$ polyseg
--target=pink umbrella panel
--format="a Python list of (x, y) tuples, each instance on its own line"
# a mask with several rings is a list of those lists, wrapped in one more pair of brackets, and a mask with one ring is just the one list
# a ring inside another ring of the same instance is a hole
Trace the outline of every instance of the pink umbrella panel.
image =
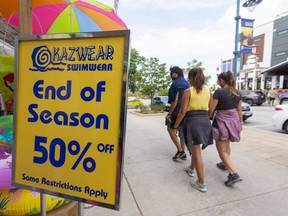
[[(112, 30), (123, 30), (128, 29), (126, 25), (118, 16), (113, 9), (101, 3), (96, 1), (82, 0), (75, 0), (73, 1), (63, 1), (64, 3), (53, 4), (53, 3), (32, 8), (32, 18), (33, 34), (48, 34), (59, 33), (82, 32), (107, 31)], [(7, 19), (8, 23), (15, 26), (19, 26), (19, 18), (17, 13)]]

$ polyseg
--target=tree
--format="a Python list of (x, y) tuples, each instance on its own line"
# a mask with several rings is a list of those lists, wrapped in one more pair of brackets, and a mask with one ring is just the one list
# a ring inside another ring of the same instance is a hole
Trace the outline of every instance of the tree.
[(158, 59), (154, 57), (151, 57), (142, 62), (142, 66), (140, 70), (141, 76), (139, 83), (140, 90), (144, 96), (148, 96), (152, 103), (153, 96), (154, 98), (155, 93), (164, 89), (167, 89), (170, 84), (170, 80), (169, 73), (166, 72), (166, 64), (160, 64)]
[(185, 74), (189, 74), (188, 73), (192, 68), (197, 67), (201, 67), (204, 72), (205, 68), (204, 69), (203, 64), (202, 62), (197, 60), (198, 59), (192, 59), (192, 61), (187, 62), (187, 67), (183, 69), (183, 73)]
[(145, 58), (139, 54), (139, 53), (136, 49), (132, 48), (131, 50), (130, 63), (129, 77), (128, 88), (132, 93), (135, 93), (135, 91), (139, 90), (139, 87), (137, 83), (140, 79), (141, 78), (140, 73), (138, 68), (141, 64), (141, 62), (145, 61)]
[(205, 82), (207, 85), (212, 77), (210, 76), (212, 75), (207, 75), (206, 77), (205, 75)]
[[(187, 66), (184, 70), (183, 68), (184, 75), (184, 77), (186, 73), (188, 76), (188, 73), (191, 69), (195, 67), (199, 67), (202, 68), (203, 71), (205, 71), (205, 67), (204, 69), (203, 64), (202, 62), (197, 60), (198, 59), (192, 59), (192, 61), (188, 62), (187, 61)], [(209, 83), (210, 78), (211, 80), (211, 75), (209, 75), (205, 77), (205, 82), (208, 83)]]

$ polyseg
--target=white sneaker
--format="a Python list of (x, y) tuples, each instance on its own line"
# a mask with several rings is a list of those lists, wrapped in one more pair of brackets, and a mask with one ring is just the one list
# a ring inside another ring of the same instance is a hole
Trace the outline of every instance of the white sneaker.
[(185, 167), (185, 170), (190, 177), (194, 177), (195, 175), (195, 169), (192, 169), (190, 165), (189, 165)]

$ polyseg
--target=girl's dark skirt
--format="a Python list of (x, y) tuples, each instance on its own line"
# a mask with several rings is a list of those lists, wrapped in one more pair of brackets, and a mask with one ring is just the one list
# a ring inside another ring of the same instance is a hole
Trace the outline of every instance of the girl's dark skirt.
[(213, 144), (212, 126), (211, 125), (210, 119), (208, 115), (208, 111), (198, 110), (194, 110), (192, 111), (188, 111), (185, 116), (183, 123), (183, 124), (179, 133), (180, 138), (184, 140), (188, 149), (191, 154), (192, 150), (192, 146), (202, 144), (202, 149), (206, 148), (208, 145)]

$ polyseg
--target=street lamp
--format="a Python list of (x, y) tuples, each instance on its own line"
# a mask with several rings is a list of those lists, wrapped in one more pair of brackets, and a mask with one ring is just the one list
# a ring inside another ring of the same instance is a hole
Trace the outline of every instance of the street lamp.
[(114, 0), (114, 7), (116, 14), (118, 10), (119, 0)]
[[(233, 54), (234, 54), (234, 58), (233, 73), (235, 80), (237, 76), (237, 61), (239, 52), (238, 49), (238, 43), (239, 31), (238, 33), (239, 25), (239, 21), (241, 18), (240, 13), (239, 15), (240, 7), (240, 0), (237, 0), (236, 16), (235, 19), (236, 23), (235, 40), (235, 48)], [(261, 0), (247, 0), (242, 6), (247, 8), (251, 13), (255, 7), (260, 3), (263, 1)]]
[(235, 80), (237, 76), (237, 61), (239, 52), (238, 49), (238, 39), (239, 31), (238, 33), (239, 25), (239, 21), (241, 18), (239, 14), (240, 8), (240, 0), (237, 0), (236, 16), (235, 19), (236, 23), (235, 40), (235, 48), (233, 53), (234, 55), (234, 57), (233, 72)]

